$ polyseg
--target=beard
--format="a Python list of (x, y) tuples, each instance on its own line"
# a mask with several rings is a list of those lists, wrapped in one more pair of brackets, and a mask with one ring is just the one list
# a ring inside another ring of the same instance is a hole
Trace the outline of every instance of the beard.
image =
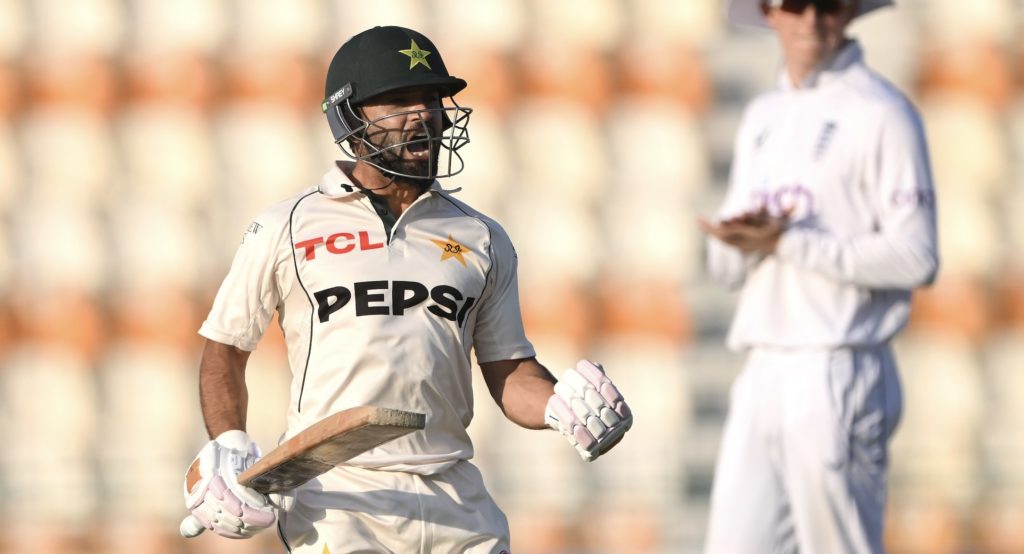
[[(408, 146), (397, 146), (403, 139), (399, 136), (391, 137), (389, 132), (383, 143), (375, 146), (380, 149), (379, 153), (366, 156), (367, 161), (371, 161), (386, 173), (394, 175), (397, 180), (410, 184), (419, 189), (424, 191), (430, 188), (437, 174), (440, 148), (440, 144), (435, 140), (428, 143), (431, 153), (428, 159), (409, 160), (402, 157)], [(365, 145), (360, 145), (361, 154), (365, 156), (368, 152)]]
[(426, 160), (409, 160), (401, 158), (402, 147), (386, 150), (376, 157), (376, 163), (386, 172), (394, 174), (400, 180), (407, 181), (420, 188), (429, 188), (437, 174), (437, 151), (433, 152), (431, 157)]

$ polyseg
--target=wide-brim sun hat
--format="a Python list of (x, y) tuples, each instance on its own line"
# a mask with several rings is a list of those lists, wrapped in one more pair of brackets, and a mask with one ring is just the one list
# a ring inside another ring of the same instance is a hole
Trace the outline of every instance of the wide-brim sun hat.
[[(730, 23), (763, 28), (769, 28), (761, 8), (762, 0), (728, 0), (726, 11), (727, 16)], [(858, 17), (877, 9), (894, 5), (894, 0), (860, 0), (857, 14), (853, 17)]]

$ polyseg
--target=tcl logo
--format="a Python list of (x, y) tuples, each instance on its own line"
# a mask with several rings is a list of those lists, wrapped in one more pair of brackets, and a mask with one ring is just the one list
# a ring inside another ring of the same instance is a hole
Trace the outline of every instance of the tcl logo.
[(314, 260), (317, 254), (316, 250), (318, 245), (326, 245), (327, 252), (334, 254), (345, 254), (357, 249), (362, 251), (383, 248), (384, 242), (372, 242), (367, 231), (358, 231), (358, 233), (340, 232), (324, 237), (318, 237), (295, 243), (296, 250), (303, 250), (305, 260)]
[(375, 281), (356, 282), (351, 287), (343, 286), (332, 287), (315, 292), (314, 296), (318, 305), (317, 310), (318, 319), (322, 323), (328, 322), (331, 316), (353, 301), (356, 317), (379, 315), (404, 316), (407, 310), (425, 302), (430, 301), (426, 309), (435, 316), (455, 322), (461, 328), (469, 310), (477, 299), (465, 295), (454, 287), (447, 285), (439, 285), (429, 289), (422, 283), (398, 280), (394, 281), (381, 280)]

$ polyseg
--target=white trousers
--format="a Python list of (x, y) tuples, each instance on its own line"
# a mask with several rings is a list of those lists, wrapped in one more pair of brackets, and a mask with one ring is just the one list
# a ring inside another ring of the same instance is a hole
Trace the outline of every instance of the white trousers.
[(812, 554), (882, 553), (888, 443), (902, 412), (902, 391), (890, 346), (829, 350), (753, 350), (731, 390), (730, 406), (716, 468), (705, 554), (789, 553)]
[[(509, 532), (506, 518), (486, 490), (478, 469), (467, 461), (461, 461), (437, 475), (372, 470), (344, 466), (332, 470), (320, 480), (313, 480), (292, 493), (294, 504), (279, 517), (278, 532), (288, 552), (295, 554), (385, 554), (444, 553), (509, 554)], [(329, 483), (330, 490), (324, 490), (324, 483)]]

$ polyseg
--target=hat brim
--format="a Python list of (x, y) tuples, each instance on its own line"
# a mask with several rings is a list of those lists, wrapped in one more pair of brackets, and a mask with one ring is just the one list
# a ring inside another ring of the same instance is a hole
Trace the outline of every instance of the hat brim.
[[(761, 0), (730, 0), (726, 10), (727, 16), (730, 23), (767, 29), (770, 28), (764, 18), (761, 8)], [(858, 12), (854, 17), (858, 17), (877, 9), (894, 5), (894, 0), (860, 0)]]
[(412, 81), (406, 79), (389, 83), (384, 83), (372, 89), (364, 91), (358, 89), (354, 90), (351, 102), (356, 103), (363, 103), (375, 96), (396, 90), (415, 87), (436, 87), (445, 92), (447, 96), (453, 96), (467, 87), (467, 82), (460, 78), (452, 76), (446, 77), (426, 73)]

